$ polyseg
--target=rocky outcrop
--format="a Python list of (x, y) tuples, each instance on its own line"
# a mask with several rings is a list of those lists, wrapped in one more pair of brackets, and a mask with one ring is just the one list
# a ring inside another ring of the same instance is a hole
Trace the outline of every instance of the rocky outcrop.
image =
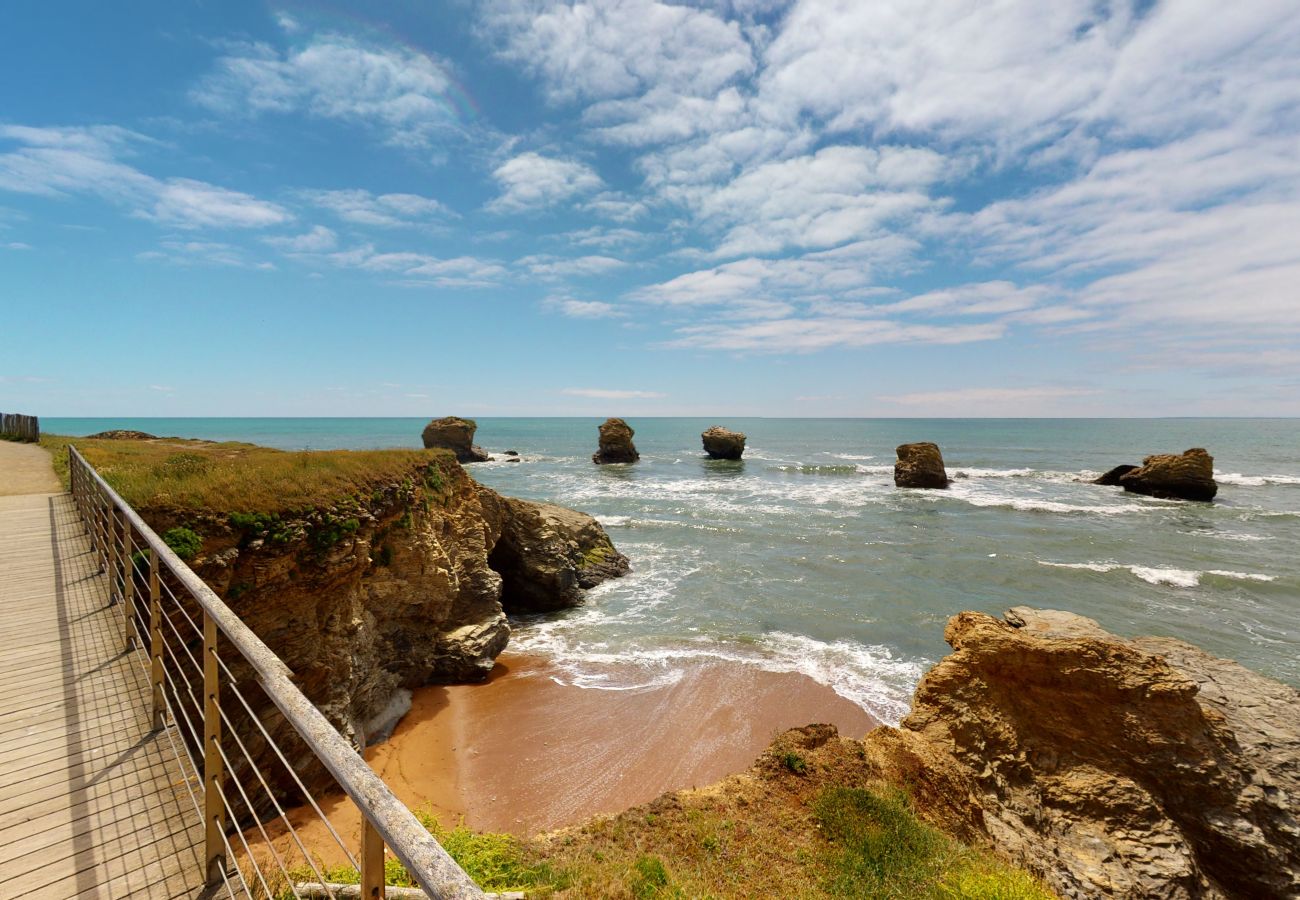
[(478, 425), (474, 420), (451, 416), (430, 421), (422, 431), (422, 440), (425, 448), (450, 449), (456, 456), (457, 460), (462, 463), (488, 461), (492, 459), (482, 448), (474, 445), (473, 439)]
[(142, 431), (125, 429), (114, 429), (88, 435), (86, 439), (127, 440), (158, 440), (157, 436)]
[(601, 525), (589, 515), (552, 504), (501, 497), (502, 523), (499, 536), (489, 557), (490, 566), (502, 577), (501, 603), (507, 612), (548, 611), (581, 604), (585, 590), (629, 571), (629, 561), (616, 549)]
[(720, 426), (714, 425), (701, 434), (704, 450), (711, 459), (734, 460), (742, 459), (747, 436), (743, 433), (729, 430)]
[(962, 837), (984, 839), (1013, 860), (1037, 873), (1065, 898), (1300, 898), (1300, 692), (1177, 640), (1151, 637), (1124, 639), (1105, 632), (1096, 622), (1073, 614), (1020, 608), (1000, 619), (968, 611), (950, 619), (944, 636), (955, 650), (928, 673), (917, 688), (913, 710), (898, 728), (879, 728), (866, 737), (864, 750), (883, 777), (909, 784), (926, 815)]
[(1098, 478), (1092, 481), (1093, 484), (1108, 486), (1120, 486), (1120, 479), (1125, 475), (1139, 468), (1138, 466), (1130, 464), (1121, 464), (1109, 470)]
[(599, 428), (599, 448), (592, 458), (596, 464), (631, 463), (639, 460), (639, 455), (632, 440), (634, 433), (633, 429), (621, 418), (609, 418)]
[(1126, 491), (1161, 498), (1200, 501), (1210, 501), (1216, 496), (1218, 487), (1213, 476), (1213, 459), (1204, 448), (1192, 448), (1180, 455), (1172, 454), (1159, 454), (1146, 457), (1140, 467), (1136, 467), (1119, 477), (1118, 482)]
[(897, 459), (894, 469), (894, 477), (895, 485), (901, 487), (936, 489), (946, 488), (949, 484), (940, 450), (936, 444), (929, 442), (900, 444), (896, 449)]
[[(432, 683), (476, 681), (486, 677), (511, 634), (502, 601), (521, 608), (555, 609), (581, 602), (584, 589), (627, 570), (627, 564), (594, 518), (558, 507), (507, 498), (479, 485), (445, 452), (412, 468), (403, 476), (322, 508), (279, 514), (220, 514), (142, 506), (139, 511), (159, 533), (181, 525), (202, 536), (202, 548), (189, 564), (291, 669), (301, 690), (356, 747), (385, 732), (404, 711), (405, 690)], [(324, 770), (299, 771), (310, 789), (330, 783)], [(256, 683), (237, 657), (227, 659), (237, 679)], [(296, 745), (282, 724), (275, 737)], [(256, 743), (248, 749), (257, 758), (269, 750)]]

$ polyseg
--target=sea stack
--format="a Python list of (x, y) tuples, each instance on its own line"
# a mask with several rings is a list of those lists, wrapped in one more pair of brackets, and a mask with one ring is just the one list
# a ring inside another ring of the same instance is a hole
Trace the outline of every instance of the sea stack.
[(704, 449), (711, 459), (726, 460), (740, 460), (744, 452), (746, 437), (744, 433), (734, 431), (715, 425), (704, 431), (701, 435)]
[(476, 421), (453, 416), (449, 416), (433, 420), (423, 429), (422, 436), (424, 447), (431, 448), (447, 449), (454, 452), (458, 461), (464, 463), (488, 461), (492, 459), (481, 447), (473, 445), (473, 438), (477, 428)]
[(1211, 501), (1217, 493), (1217, 484), (1213, 476), (1213, 459), (1204, 448), (1192, 448), (1181, 454), (1159, 454), (1146, 457), (1141, 466), (1119, 476), (1118, 483), (1126, 491), (1166, 499)]
[(948, 487), (949, 482), (938, 445), (931, 442), (918, 442), (899, 445), (896, 450), (897, 458), (894, 470), (895, 485), (899, 487), (940, 489)]
[(621, 418), (609, 418), (599, 428), (599, 448), (592, 458), (595, 464), (628, 463), (636, 462), (640, 457), (633, 443), (634, 430)]

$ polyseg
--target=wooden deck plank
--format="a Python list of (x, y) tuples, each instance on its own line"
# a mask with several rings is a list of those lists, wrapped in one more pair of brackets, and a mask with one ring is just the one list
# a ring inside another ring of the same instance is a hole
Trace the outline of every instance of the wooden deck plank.
[(22, 639), (0, 644), (0, 898), (139, 897), (225, 896), (202, 890), (202, 832), (171, 744), (180, 740), (175, 730), (154, 732), (146, 705), (150, 694), (139, 656), (126, 653), (122, 610), (107, 603), (108, 584), (68, 494), (32, 494), (0, 498), (0, 624)]

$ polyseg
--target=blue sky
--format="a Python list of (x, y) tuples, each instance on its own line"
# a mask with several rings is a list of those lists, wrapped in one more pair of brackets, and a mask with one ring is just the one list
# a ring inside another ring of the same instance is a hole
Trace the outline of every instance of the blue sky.
[(1300, 10), (1291, 2), (1205, 3), (733, 0), (683, 5), (642, 0), (324, 3), (10, 3), (0, 35), (0, 409), (50, 415), (1300, 415)]

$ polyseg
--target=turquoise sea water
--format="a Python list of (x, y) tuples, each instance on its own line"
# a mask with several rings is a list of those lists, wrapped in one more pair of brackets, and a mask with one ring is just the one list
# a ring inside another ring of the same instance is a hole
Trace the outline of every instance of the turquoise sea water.
[[(920, 673), (947, 650), (941, 636), (946, 617), (965, 608), (997, 613), (1018, 604), (1066, 609), (1089, 616), (1120, 634), (1158, 633), (1180, 637), (1294, 685), (1300, 685), (1300, 420), (841, 420), (731, 419), (720, 422), (750, 435), (746, 458), (737, 464), (703, 459), (699, 435), (712, 419), (632, 419), (642, 460), (634, 466), (593, 466), (597, 419), (479, 419), (478, 442), (491, 451), (518, 450), (524, 461), (472, 465), (475, 478), (509, 495), (555, 501), (597, 515), (633, 564), (633, 574), (595, 589), (584, 608), (518, 622), (511, 646), (551, 656), (574, 684), (622, 690), (671, 681), (691, 660), (720, 656), (771, 669), (806, 672), (887, 721), (903, 714)], [(244, 440), (286, 449), (418, 446), (422, 419), (43, 419), (49, 432), (81, 435), (112, 427), (219, 440)], [(1221, 490), (1213, 505), (1159, 501), (1079, 482), (1120, 463), (1203, 445), (1215, 456)], [(943, 492), (900, 491), (891, 484), (895, 445), (929, 439), (941, 445), (954, 486)]]

